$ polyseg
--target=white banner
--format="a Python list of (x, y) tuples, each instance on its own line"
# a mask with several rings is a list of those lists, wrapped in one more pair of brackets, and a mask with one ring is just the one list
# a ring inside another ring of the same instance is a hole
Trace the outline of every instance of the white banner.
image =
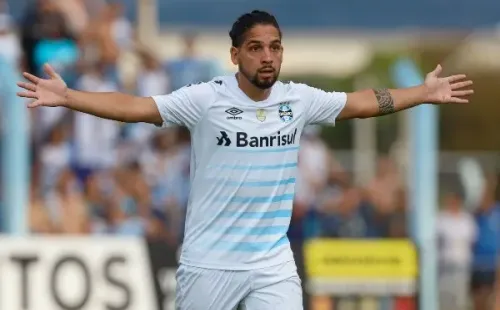
[(0, 236), (0, 309), (5, 310), (124, 310), (132, 309), (157, 310), (153, 281), (151, 277), (151, 268), (146, 245), (139, 239), (124, 238), (40, 237), (18, 238)]

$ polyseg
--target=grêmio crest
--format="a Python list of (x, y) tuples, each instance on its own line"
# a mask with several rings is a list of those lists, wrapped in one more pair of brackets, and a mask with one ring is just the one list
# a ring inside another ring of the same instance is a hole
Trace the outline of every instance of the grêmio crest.
[(292, 121), (293, 119), (293, 112), (290, 106), (290, 102), (279, 103), (279, 107), (278, 111), (279, 117), (283, 122), (287, 123)]

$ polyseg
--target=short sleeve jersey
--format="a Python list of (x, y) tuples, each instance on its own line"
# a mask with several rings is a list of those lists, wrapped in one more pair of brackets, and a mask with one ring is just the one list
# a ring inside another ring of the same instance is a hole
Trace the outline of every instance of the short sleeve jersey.
[(153, 97), (162, 117), (164, 126), (173, 125), (186, 126), (191, 132), (192, 145), (191, 166), (191, 189), (187, 210), (184, 240), (181, 253), (181, 263), (198, 267), (228, 270), (248, 270), (276, 265), (293, 260), (287, 234), (292, 213), (300, 136), (305, 126), (311, 124), (333, 124), (346, 103), (347, 95), (342, 92), (327, 92), (302, 84), (275, 82), (267, 100), (257, 102), (248, 98), (238, 86), (236, 76), (223, 76), (209, 82), (184, 87), (168, 95)]

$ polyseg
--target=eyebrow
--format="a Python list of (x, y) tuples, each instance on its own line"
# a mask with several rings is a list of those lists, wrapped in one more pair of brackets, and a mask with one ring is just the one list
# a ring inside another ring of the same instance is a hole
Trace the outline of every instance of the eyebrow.
[[(247, 44), (247, 45), (256, 44), (263, 44), (263, 42), (258, 40), (250, 40)], [(277, 40), (273, 40), (270, 44), (280, 43), (281, 45), (281, 40), (279, 39), (275, 39)]]

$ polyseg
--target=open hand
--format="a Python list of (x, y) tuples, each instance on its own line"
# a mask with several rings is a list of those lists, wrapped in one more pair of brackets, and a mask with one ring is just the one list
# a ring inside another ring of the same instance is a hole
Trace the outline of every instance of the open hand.
[(469, 101), (467, 98), (475, 92), (469, 87), (474, 83), (470, 80), (466, 80), (466, 74), (461, 74), (444, 77), (438, 77), (442, 70), (441, 65), (438, 65), (435, 70), (427, 74), (424, 83), (427, 90), (427, 101), (425, 102), (436, 104), (459, 103), (468, 103)]
[(20, 82), (16, 84), (25, 90), (16, 94), (20, 97), (34, 99), (34, 101), (27, 106), (31, 108), (42, 106), (47, 106), (52, 107), (63, 106), (66, 104), (67, 86), (63, 80), (49, 64), (44, 65), (44, 70), (50, 78), (48, 79), (43, 79), (26, 72), (22, 75), (30, 82)]

